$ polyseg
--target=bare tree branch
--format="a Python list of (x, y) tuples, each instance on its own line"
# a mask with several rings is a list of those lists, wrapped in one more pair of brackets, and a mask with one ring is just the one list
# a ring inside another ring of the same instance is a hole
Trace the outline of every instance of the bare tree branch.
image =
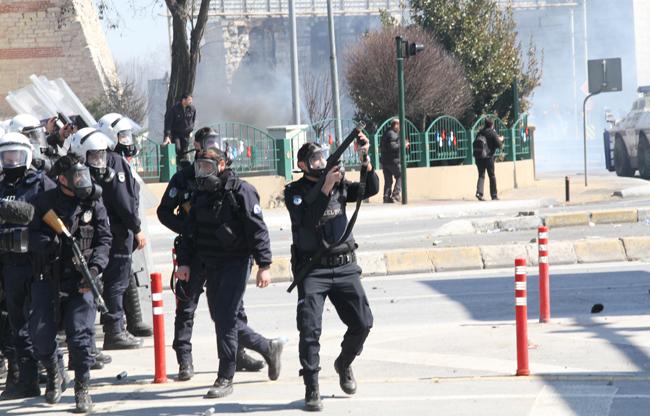
[(333, 105), (333, 101), (331, 91), (329, 73), (325, 71), (318, 72), (304, 71), (301, 75), (301, 83), (304, 100), (304, 106), (309, 118), (311, 125), (319, 138), (323, 131), (327, 128), (331, 121), (327, 120), (331, 117)]

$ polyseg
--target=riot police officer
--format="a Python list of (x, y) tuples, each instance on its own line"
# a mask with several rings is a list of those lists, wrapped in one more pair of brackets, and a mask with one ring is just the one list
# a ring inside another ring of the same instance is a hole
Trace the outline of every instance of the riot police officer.
[(46, 139), (45, 130), (41, 123), (35, 116), (28, 114), (19, 114), (12, 118), (9, 124), (9, 132), (17, 132), (22, 134), (28, 138), (33, 147), (32, 156), (32, 164), (35, 169), (44, 171), (46, 174), (50, 171), (52, 164), (51, 159), (46, 155), (48, 147)]
[[(193, 275), (188, 283), (180, 282), (176, 284), (177, 297), (173, 347), (176, 352), (179, 367), (178, 380), (183, 381), (191, 379), (194, 371), (193, 367), (191, 338), (195, 313), (205, 282), (201, 275)], [(193, 193), (196, 187), (195, 172), (194, 166), (188, 166), (175, 173), (171, 179), (158, 207), (157, 214), (161, 223), (177, 234), (181, 234), (183, 230), (183, 222), (186, 216), (186, 212), (183, 206), (188, 207)], [(237, 352), (236, 371), (260, 371), (264, 366), (264, 362), (253, 358), (245, 352), (245, 347), (255, 350), (257, 343), (249, 341), (264, 338), (255, 332), (247, 325), (248, 321), (242, 302), (238, 311), (238, 318), (240, 322), (238, 326), (239, 348)], [(223, 147), (221, 139), (215, 131), (208, 127), (203, 127), (196, 132), (194, 145), (197, 151), (203, 148), (218, 147)], [(226, 165), (232, 162), (226, 153), (227, 160)], [(181, 240), (179, 235), (176, 241)]]
[[(7, 312), (12, 335), (11, 343), (14, 356), (9, 361), (13, 371), (18, 364), (19, 376), (17, 384), (12, 384), (14, 377), (8, 377), (5, 389), (0, 396), (0, 401), (41, 395), (38, 383), (38, 368), (29, 332), (27, 317), (29, 293), (28, 288), (31, 283), (32, 265), (30, 256), (27, 252), (27, 226), (4, 223), (0, 227), (0, 264), (6, 298)], [(0, 185), (0, 199), (20, 200), (30, 202), (37, 194), (56, 187), (55, 183), (40, 171), (35, 170), (32, 165), (33, 148), (28, 138), (18, 132), (10, 132), (0, 139), (0, 166), (2, 170)]]
[(70, 151), (80, 156), (88, 167), (93, 178), (103, 189), (103, 199), (110, 221), (110, 226), (113, 239), (111, 246), (110, 260), (103, 275), (104, 289), (103, 295), (109, 312), (102, 316), (104, 332), (103, 350), (130, 349), (142, 347), (142, 340), (131, 335), (125, 328), (125, 322), (123, 300), (125, 292), (128, 286), (131, 273), (131, 254), (133, 250), (134, 236), (139, 250), (146, 244), (146, 239), (140, 227), (140, 220), (138, 212), (138, 190), (128, 164), (122, 157), (112, 152), (108, 152), (109, 138), (95, 128), (88, 127), (80, 130), (73, 135), (70, 144)]
[(65, 386), (58, 368), (56, 335), (60, 318), (65, 329), (70, 358), (75, 374), (75, 400), (77, 413), (91, 411), (92, 403), (88, 390), (90, 371), (94, 359), (91, 353), (96, 313), (95, 299), (73, 263), (72, 243), (66, 238), (59, 238), (43, 218), (51, 209), (75, 238), (86, 260), (91, 276), (96, 277), (102, 273), (107, 265), (111, 242), (110, 224), (101, 197), (101, 189), (93, 184), (89, 170), (78, 155), (68, 154), (57, 161), (52, 170), (58, 179), (58, 188), (43, 192), (33, 200), (34, 218), (29, 227), (30, 233), (29, 243), (35, 266), (33, 282), (31, 286), (31, 310), (29, 325), (36, 355), (47, 371), (46, 401), (51, 404), (58, 403)]
[[(320, 370), (319, 341), (322, 328), (322, 317), (324, 301), (328, 297), (335, 307), (340, 318), (348, 328), (341, 345), (342, 349), (334, 364), (342, 390), (348, 394), (356, 393), (356, 383), (350, 365), (360, 352), (372, 326), (373, 320), (366, 295), (360, 281), (362, 271), (356, 262), (355, 251), (356, 245), (350, 232), (346, 240), (336, 244), (343, 237), (347, 226), (346, 203), (375, 195), (379, 189), (379, 179), (369, 163), (364, 195), (359, 195), (360, 183), (343, 180), (343, 174), (339, 166), (335, 166), (328, 172), (324, 172), (326, 165), (325, 150), (319, 144), (308, 142), (298, 150), (298, 166), (304, 173), (302, 178), (287, 185), (284, 192), (286, 206), (291, 217), (293, 243), (292, 250), (292, 264), (294, 271), (312, 259), (325, 243), (329, 248), (314, 267), (298, 285), (297, 323), (300, 335), (299, 352), (302, 376), (306, 387), (305, 400), (305, 410), (320, 411), (322, 407), (319, 390), (318, 375)], [(358, 151), (367, 153), (369, 144), (364, 135), (360, 134), (360, 139), (365, 143)], [(322, 175), (326, 175), (320, 190), (314, 189)], [(316, 198), (311, 202), (308, 196), (312, 190), (316, 192)]]
[[(194, 164), (197, 189), (192, 196), (192, 206), (186, 219), (178, 252), (178, 263), (177, 278), (184, 282), (196, 275), (206, 280), (206, 293), (211, 317), (215, 323), (217, 337), (219, 364), (218, 377), (206, 395), (207, 399), (228, 396), (233, 391), (232, 382), (236, 367), (236, 356), (239, 340), (238, 335), (238, 314), (254, 258), (258, 266), (256, 281), (258, 287), (266, 287), (270, 282), (271, 253), (267, 227), (264, 222), (257, 192), (250, 184), (239, 179), (235, 173), (227, 167), (225, 151), (212, 147), (198, 153)], [(269, 340), (259, 336), (248, 340), (265, 359), (269, 367), (269, 378), (277, 380), (280, 370), (280, 360), (283, 344), (279, 339)]]
[[(130, 162), (137, 153), (137, 149), (134, 140), (134, 136), (141, 128), (139, 125), (129, 118), (117, 113), (109, 113), (100, 118), (96, 127), (110, 139), (109, 148), (114, 154), (109, 156), (109, 162), (114, 163), (114, 156), (119, 155)], [(128, 286), (125, 292), (123, 301), (125, 316), (127, 323), (127, 331), (132, 334), (139, 337), (151, 336), (154, 333), (152, 327), (143, 321), (138, 288), (136, 276), (132, 266)], [(140, 186), (135, 179), (132, 185), (136, 198), (136, 208), (140, 213)], [(132, 172), (129, 176), (133, 177)]]

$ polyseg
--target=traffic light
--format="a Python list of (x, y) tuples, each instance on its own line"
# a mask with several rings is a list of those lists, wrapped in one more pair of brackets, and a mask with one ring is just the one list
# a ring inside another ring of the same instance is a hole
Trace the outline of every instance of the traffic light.
[(414, 56), (418, 53), (424, 50), (424, 46), (425, 45), (413, 42), (409, 44), (407, 42), (407, 50), (406, 57), (413, 56)]

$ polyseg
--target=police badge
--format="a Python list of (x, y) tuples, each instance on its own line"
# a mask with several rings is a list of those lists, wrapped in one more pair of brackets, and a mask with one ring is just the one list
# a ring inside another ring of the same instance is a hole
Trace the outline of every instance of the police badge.
[(117, 175), (119, 182), (125, 182), (125, 173), (123, 172), (118, 172)]
[(178, 192), (177, 188), (173, 187), (169, 190), (169, 194), (168, 192), (170, 198), (175, 198), (177, 196)]
[(92, 210), (89, 210), (85, 211), (82, 217), (82, 222), (87, 224), (88, 223), (92, 220), (92, 214), (93, 216)]

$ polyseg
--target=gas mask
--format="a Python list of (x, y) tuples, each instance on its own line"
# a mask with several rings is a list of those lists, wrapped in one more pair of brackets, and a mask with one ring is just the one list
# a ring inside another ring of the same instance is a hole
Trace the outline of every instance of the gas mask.
[(114, 151), (119, 154), (127, 158), (133, 157), (137, 155), (137, 149), (134, 143), (132, 130), (122, 130), (117, 133), (117, 143), (115, 146)]
[(325, 174), (325, 170), (327, 163), (327, 158), (329, 155), (329, 147), (325, 147), (317, 143), (313, 143), (310, 152), (306, 156), (304, 162), (307, 168), (307, 175), (318, 178)]
[(88, 200), (86, 199), (96, 200), (100, 197), (102, 192), (101, 187), (95, 185), (92, 181), (89, 169), (87, 166), (80, 164), (76, 164), (62, 174), (66, 179), (67, 185), (60, 184), (62, 187), (74, 193), (77, 198), (81, 200)]
[(104, 150), (91, 150), (87, 151), (86, 160), (86, 165), (88, 165), (91, 175), (99, 182), (110, 182), (114, 178), (115, 174), (114, 170), (108, 167), (107, 166), (107, 150), (103, 149)]
[(222, 182), (219, 176), (220, 175), (219, 168), (219, 162), (212, 159), (200, 158), (194, 161), (195, 172), (195, 176), (197, 184), (197, 188), (202, 191), (215, 192), (221, 188)]

